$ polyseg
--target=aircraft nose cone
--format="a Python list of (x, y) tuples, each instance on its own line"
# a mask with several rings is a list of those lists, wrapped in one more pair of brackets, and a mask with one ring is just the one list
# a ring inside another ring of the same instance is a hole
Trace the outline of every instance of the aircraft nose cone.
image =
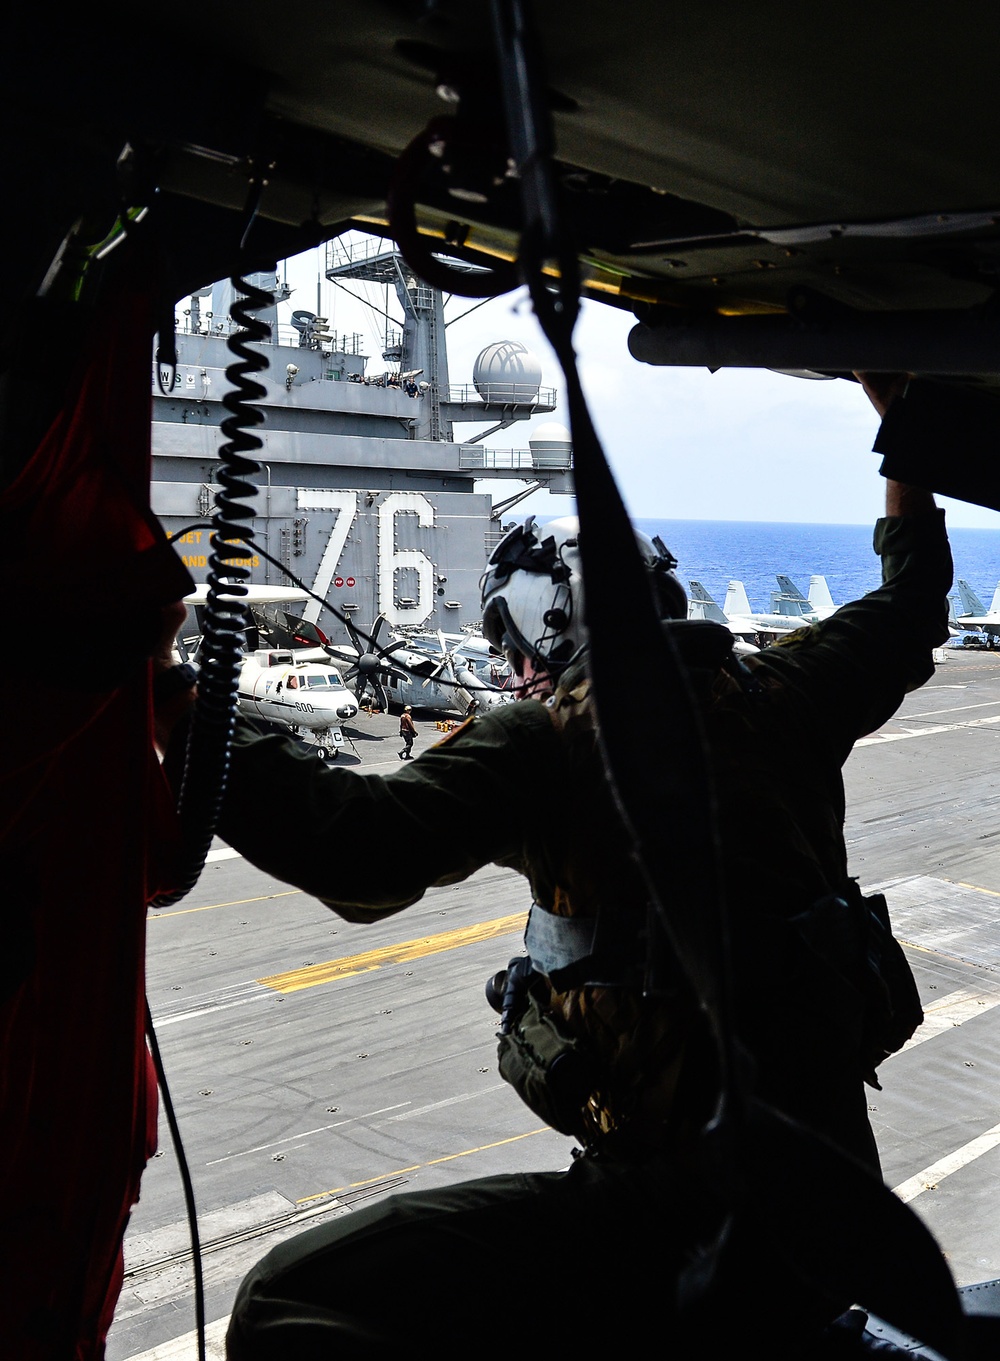
[(340, 718), (345, 719), (355, 716), (358, 711), (356, 705), (345, 703), (338, 706), (337, 713)]

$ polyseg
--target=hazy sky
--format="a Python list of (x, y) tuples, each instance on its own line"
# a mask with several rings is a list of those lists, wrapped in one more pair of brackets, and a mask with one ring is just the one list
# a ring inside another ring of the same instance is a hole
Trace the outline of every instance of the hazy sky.
[[(585, 303), (575, 334), (576, 348), (591, 412), (628, 509), (634, 517), (844, 523), (871, 523), (881, 511), (884, 484), (878, 474), (880, 457), (870, 451), (879, 421), (859, 385), (841, 380), (811, 381), (758, 370), (722, 370), (652, 367), (631, 359), (626, 341), (634, 320), (630, 314), (597, 303)], [(470, 383), (476, 357), (490, 342), (520, 340), (540, 358), (544, 385), (564, 389), (562, 374), (522, 291), (482, 305), (447, 329), (451, 383)], [(370, 374), (381, 372), (381, 319), (323, 280), (320, 308), (336, 332), (360, 331), (366, 337)], [(316, 311), (320, 252), (310, 252), (287, 265), (288, 282), (297, 290), (278, 315), (286, 321), (293, 307)], [(531, 431), (544, 422), (569, 419), (563, 408), (516, 425), (484, 441), (488, 447), (526, 448)], [(1000, 528), (1000, 517), (993, 511), (939, 498), (954, 526)], [(572, 511), (572, 500), (545, 495), (524, 500), (520, 509), (553, 516)], [(475, 307), (471, 301), (454, 297), (446, 307), (446, 320)], [(492, 422), (486, 420), (456, 429), (456, 438), (470, 438)], [(384, 290), (368, 286), (368, 296), (382, 307)], [(390, 294), (389, 313), (400, 315), (394, 294)]]

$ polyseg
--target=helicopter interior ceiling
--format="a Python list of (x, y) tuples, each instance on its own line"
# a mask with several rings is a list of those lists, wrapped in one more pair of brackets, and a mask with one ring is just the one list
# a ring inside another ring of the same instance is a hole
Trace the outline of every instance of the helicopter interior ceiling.
[[(835, 7), (708, 0), (696, 6), (547, 0), (533, 6), (555, 136), (557, 177), (589, 296), (638, 314), (632, 352), (651, 363), (747, 364), (828, 372), (899, 367), (994, 387), (997, 277), (1000, 266), (1000, 154), (994, 112), (1000, 8), (966, 0), (934, 13), (908, 4), (844, 0)], [(420, 229), (435, 250), (492, 267), (517, 256), (520, 219), (518, 184), (509, 174), (488, 0), (369, 0), (354, 6), (204, 0), (193, 17), (162, 16), (148, 35), (132, 7), (113, 1), (77, 27), (28, 16), (9, 23), (6, 55), (8, 230), (24, 288), (34, 292), (73, 221), (115, 213), (123, 193), (135, 202), (155, 189), (178, 242), (173, 251), (177, 294), (229, 272), (236, 255), (251, 174), (265, 177), (253, 250), (276, 259), (353, 227), (386, 231), (386, 203), (401, 154), (433, 120), (449, 119), (441, 144), (421, 157), (409, 183)], [(129, 181), (116, 165), (125, 142), (134, 149)]]

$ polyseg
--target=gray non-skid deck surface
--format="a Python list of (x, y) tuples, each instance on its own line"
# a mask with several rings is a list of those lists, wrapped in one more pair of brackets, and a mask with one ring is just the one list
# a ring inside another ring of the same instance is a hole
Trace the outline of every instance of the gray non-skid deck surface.
[[(278, 1240), (373, 1195), (501, 1171), (566, 1166), (572, 1142), (543, 1129), (499, 1079), (495, 1067), (495, 1019), (483, 999), (483, 982), (520, 947), (519, 933), (502, 922), (528, 906), (522, 880), (488, 868), (463, 885), (431, 892), (419, 905), (375, 927), (352, 927), (221, 849), (188, 899), (150, 924), (150, 996), (202, 1215), (211, 1354), (221, 1356), (223, 1323), (238, 1282), (253, 1260)], [(868, 1094), (886, 1177), (934, 1230), (961, 1284), (1000, 1277), (1000, 1134), (990, 1134), (1000, 1121), (1000, 823), (994, 750), (1000, 737), (1000, 654), (950, 654), (931, 684), (908, 698), (899, 715), (855, 750), (846, 769), (850, 866), (866, 888), (885, 891), (895, 926), (913, 963), (928, 1019), (914, 1041), (881, 1069), (884, 1090)], [(190, 1259), (176, 1159), (163, 1124), (160, 1153), (147, 1170), (126, 1248), (129, 1271), (109, 1345), (109, 1361), (187, 1361), (195, 1357)], [(395, 717), (361, 719), (355, 744), (366, 769), (398, 766)], [(295, 970), (312, 985), (284, 993), (257, 981)], [(359, 956), (363, 971), (346, 978), (319, 974), (316, 966)], [(378, 860), (380, 835), (374, 827), (369, 844), (339, 851)], [(418, 715), (417, 753), (439, 734)], [(482, 923), (500, 921), (499, 935), (474, 931)], [(395, 947), (429, 939), (403, 959)]]

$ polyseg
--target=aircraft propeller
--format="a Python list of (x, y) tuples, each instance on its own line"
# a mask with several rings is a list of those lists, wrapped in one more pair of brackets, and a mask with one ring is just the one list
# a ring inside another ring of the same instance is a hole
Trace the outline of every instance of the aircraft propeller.
[(387, 664), (386, 659), (399, 649), (406, 646), (406, 639), (399, 639), (385, 647), (378, 646), (378, 639), (386, 617), (380, 614), (374, 622), (370, 635), (366, 637), (356, 629), (348, 618), (344, 622), (353, 646), (358, 654), (357, 660), (345, 669), (342, 676), (345, 682), (356, 677), (355, 694), (359, 704), (370, 687), (376, 703), (384, 711), (388, 712), (389, 700), (383, 683), (391, 677), (406, 679), (405, 673)]
[(459, 658), (465, 660), (461, 643), (450, 652), (447, 647), (443, 632), (438, 628), (437, 635), (441, 651), (441, 659), (423, 682), (423, 688), (443, 674), (446, 670), (450, 672), (450, 678), (457, 686), (459, 682), (456, 663)]

